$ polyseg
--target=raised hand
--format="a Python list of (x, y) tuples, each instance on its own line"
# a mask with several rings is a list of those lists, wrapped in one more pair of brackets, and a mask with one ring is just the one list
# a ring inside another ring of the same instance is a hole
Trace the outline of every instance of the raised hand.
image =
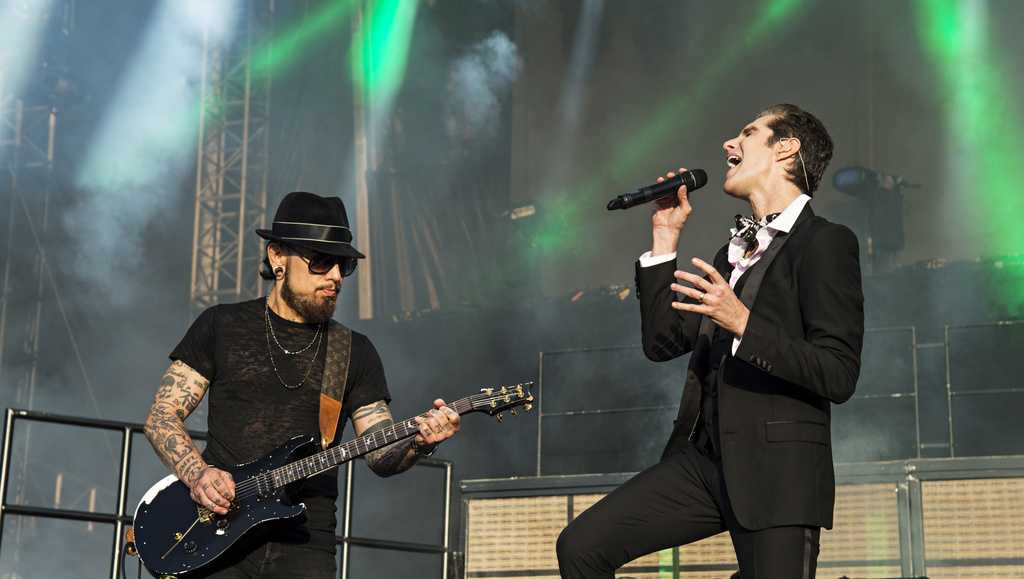
[[(653, 235), (652, 254), (656, 255), (676, 252), (680, 233), (692, 209), (688, 199), (687, 189), (684, 185), (679, 187), (676, 197), (664, 197), (655, 201), (655, 209), (652, 216), (652, 231)], [(668, 172), (665, 177), (659, 177), (657, 182), (661, 183), (676, 176), (677, 172)], [(678, 173), (685, 172), (686, 168), (679, 168)]]
[(677, 271), (674, 274), (677, 280), (688, 282), (691, 286), (685, 286), (678, 283), (671, 284), (671, 289), (696, 300), (697, 304), (675, 301), (671, 304), (674, 309), (706, 315), (710, 317), (714, 323), (731, 332), (738, 337), (742, 337), (749, 317), (749, 310), (740, 300), (729, 284), (713, 266), (697, 258), (693, 258), (692, 263), (706, 274), (707, 279), (687, 272)]

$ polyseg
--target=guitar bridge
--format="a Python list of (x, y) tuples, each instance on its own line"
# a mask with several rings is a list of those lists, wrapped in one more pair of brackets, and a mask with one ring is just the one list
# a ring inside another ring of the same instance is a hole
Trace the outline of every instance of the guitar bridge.
[(199, 506), (197, 508), (197, 514), (199, 522), (207, 525), (212, 523), (214, 519), (215, 513), (211, 510), (205, 507)]

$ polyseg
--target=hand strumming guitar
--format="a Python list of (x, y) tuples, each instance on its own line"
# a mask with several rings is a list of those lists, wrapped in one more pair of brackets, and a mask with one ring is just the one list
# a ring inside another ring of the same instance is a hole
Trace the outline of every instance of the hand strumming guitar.
[(190, 496), (196, 503), (221, 515), (227, 514), (229, 507), (235, 496), (235, 483), (230, 473), (212, 466), (208, 466), (200, 472), (199, 476), (192, 481), (183, 481), (191, 490)]

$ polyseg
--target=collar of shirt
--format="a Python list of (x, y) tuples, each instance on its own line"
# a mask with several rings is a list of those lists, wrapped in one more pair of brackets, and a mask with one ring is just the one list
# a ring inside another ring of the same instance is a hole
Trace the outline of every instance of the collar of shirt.
[(790, 231), (804, 208), (811, 198), (805, 194), (801, 194), (789, 204), (783, 212), (766, 226), (759, 230), (756, 237), (758, 245), (754, 252), (749, 257), (744, 257), (746, 250), (746, 245), (742, 240), (735, 237), (731, 238), (728, 250), (728, 259), (730, 264), (744, 269), (749, 266), (766, 250), (776, 233)]

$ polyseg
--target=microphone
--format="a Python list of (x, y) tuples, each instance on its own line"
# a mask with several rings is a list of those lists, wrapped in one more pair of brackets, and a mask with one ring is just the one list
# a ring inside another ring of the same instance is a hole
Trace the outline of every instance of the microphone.
[(662, 182), (643, 187), (632, 193), (621, 194), (607, 204), (607, 210), (625, 209), (675, 194), (680, 186), (685, 185), (688, 194), (704, 186), (707, 182), (707, 173), (702, 169), (692, 169)]

